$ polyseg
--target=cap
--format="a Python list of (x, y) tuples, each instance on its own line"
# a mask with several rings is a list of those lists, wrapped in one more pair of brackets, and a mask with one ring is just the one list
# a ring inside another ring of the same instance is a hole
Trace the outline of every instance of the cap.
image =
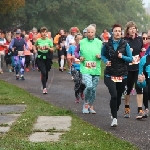
[(87, 28), (86, 27), (83, 31), (83, 33), (86, 33), (87, 32)]
[(73, 27), (72, 29), (71, 27), (71, 32), (78, 32), (77, 29), (78, 28)]
[(20, 34), (22, 32), (18, 29), (17, 28), (16, 34)]

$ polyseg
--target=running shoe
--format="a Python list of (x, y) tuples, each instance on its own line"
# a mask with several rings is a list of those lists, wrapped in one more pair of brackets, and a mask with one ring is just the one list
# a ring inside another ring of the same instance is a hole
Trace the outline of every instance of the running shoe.
[(43, 94), (47, 94), (47, 89), (45, 87), (43, 90)]
[(88, 108), (89, 108), (88, 102), (87, 104), (86, 102), (83, 106), (83, 108), (82, 112), (86, 114), (90, 113), (89, 112)]
[(74, 77), (72, 75), (71, 78), (72, 82), (74, 79)]
[(3, 74), (3, 70), (0, 70), (0, 74)]
[(26, 72), (29, 72), (29, 70), (30, 69), (26, 68)]
[(78, 98), (77, 100), (76, 98), (75, 103), (79, 103), (80, 102)]
[(19, 75), (16, 75), (16, 80), (19, 80)]
[(149, 111), (150, 110), (146, 109), (145, 109), (144, 113), (145, 111), (145, 116), (142, 118), (147, 118), (149, 115)]
[(145, 116), (145, 112), (142, 110), (140, 110), (136, 118), (137, 119), (147, 118), (147, 116)]
[(118, 123), (117, 125), (117, 119), (115, 118), (113, 118), (111, 125), (111, 127), (117, 127)]
[(89, 109), (88, 107), (89, 113), (94, 114), (96, 114), (96, 112), (93, 107), (94, 106), (90, 106)]
[(12, 69), (7, 70), (11, 73), (12, 71)]
[(25, 80), (24, 76), (21, 76), (20, 78), (21, 80)]
[(125, 108), (124, 117), (125, 118), (130, 118), (130, 108)]

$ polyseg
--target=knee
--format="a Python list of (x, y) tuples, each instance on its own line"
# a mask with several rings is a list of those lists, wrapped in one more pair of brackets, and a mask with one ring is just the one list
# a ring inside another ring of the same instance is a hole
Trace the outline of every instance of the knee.
[(92, 90), (92, 86), (91, 85), (87, 85), (86, 88), (88, 90)]

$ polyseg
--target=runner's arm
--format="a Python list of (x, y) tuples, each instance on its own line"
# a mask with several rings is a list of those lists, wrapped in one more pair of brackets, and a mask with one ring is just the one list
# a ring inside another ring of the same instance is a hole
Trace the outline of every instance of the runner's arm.
[(24, 39), (24, 42), (26, 50), (28, 50), (28, 45), (26, 41)]
[[(139, 66), (139, 73), (137, 74), (142, 75), (143, 73), (143, 68), (146, 62), (146, 56), (143, 56), (140, 61)], [(146, 85), (146, 81), (141, 82), (137, 81), (137, 83), (140, 88), (144, 88)]]
[(9, 45), (10, 50), (12, 50), (14, 45), (14, 39), (12, 39)]
[(126, 52), (127, 56), (122, 55), (122, 59), (123, 59), (127, 62), (132, 62), (133, 58), (132, 57), (132, 52), (131, 52), (129, 44), (127, 42), (126, 48)]
[(79, 52), (80, 50), (80, 44), (78, 45), (77, 46), (75, 50), (74, 54), (76, 58), (80, 58)]
[(102, 61), (106, 64), (109, 60), (106, 58), (106, 47), (105, 44), (102, 48), (101, 53), (101, 57)]

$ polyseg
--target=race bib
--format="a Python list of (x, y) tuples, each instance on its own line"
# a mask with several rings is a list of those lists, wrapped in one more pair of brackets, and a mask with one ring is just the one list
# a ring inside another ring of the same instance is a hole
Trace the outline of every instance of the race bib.
[(132, 56), (133, 60), (131, 64), (130, 62), (129, 65), (139, 64), (140, 60), (140, 56), (138, 55), (134, 55), (136, 56)]
[(20, 56), (24, 56), (24, 51), (18, 51), (18, 55)]
[(111, 80), (115, 82), (122, 82), (123, 78), (121, 75), (121, 77), (117, 77), (111, 76)]
[(87, 67), (85, 68), (92, 69), (96, 69), (96, 62), (94, 61), (86, 61), (85, 66)]
[(76, 58), (75, 59), (75, 64), (80, 64), (80, 60)]

